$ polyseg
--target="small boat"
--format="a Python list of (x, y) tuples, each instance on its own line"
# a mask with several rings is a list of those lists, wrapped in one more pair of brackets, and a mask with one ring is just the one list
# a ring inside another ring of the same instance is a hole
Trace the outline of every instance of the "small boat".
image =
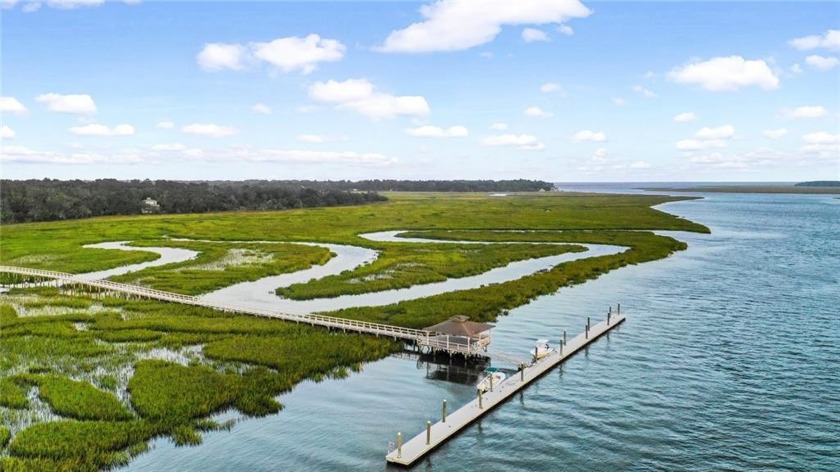
[(477, 384), (477, 389), (482, 392), (492, 391), (491, 386), (495, 386), (497, 385), (506, 379), (506, 374), (498, 369), (499, 368), (489, 367), (485, 371), (488, 375)]
[(535, 346), (530, 352), (531, 356), (534, 361), (541, 359), (549, 354), (553, 349), (550, 348), (548, 339), (538, 339), (535, 344)]

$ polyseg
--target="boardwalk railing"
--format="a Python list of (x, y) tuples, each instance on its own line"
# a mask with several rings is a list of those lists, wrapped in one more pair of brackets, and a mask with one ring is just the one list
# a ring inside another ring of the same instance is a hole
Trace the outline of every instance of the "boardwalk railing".
[(436, 340), (440, 335), (432, 332), (383, 324), (312, 314), (304, 315), (287, 313), (244, 305), (215, 302), (191, 296), (106, 280), (87, 279), (83, 274), (72, 274), (46, 270), (12, 266), (0, 266), (0, 273), (7, 273), (52, 279), (65, 283), (80, 284), (147, 298), (215, 309), (223, 311), (248, 314), (340, 330), (393, 338), (415, 343), (420, 346), (429, 346), (437, 350), (444, 350), (469, 355), (481, 354), (474, 349), (459, 347), (453, 343), (450, 349), (443, 347)]

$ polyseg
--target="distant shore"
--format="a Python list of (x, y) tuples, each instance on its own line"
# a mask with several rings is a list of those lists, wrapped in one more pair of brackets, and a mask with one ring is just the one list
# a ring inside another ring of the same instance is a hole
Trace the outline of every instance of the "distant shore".
[(654, 191), (681, 192), (742, 193), (766, 193), (789, 194), (840, 194), (840, 187), (816, 187), (785, 185), (717, 185), (713, 186), (675, 187), (656, 187), (644, 188), (641, 190)]

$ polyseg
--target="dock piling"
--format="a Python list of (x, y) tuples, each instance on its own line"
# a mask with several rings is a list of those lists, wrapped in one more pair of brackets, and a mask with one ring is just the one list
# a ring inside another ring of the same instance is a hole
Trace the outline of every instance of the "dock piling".
[(444, 398), (442, 405), (442, 422), (444, 423), (446, 422), (447, 406), (447, 402)]
[(426, 445), (430, 445), (431, 439), (431, 429), (432, 423), (432, 422), (427, 420), (426, 429)]
[(492, 372), (491, 375), (489, 377), (489, 388), (490, 392), (493, 392), (493, 377)]
[(590, 323), (590, 317), (587, 317), (587, 323), (585, 327), (585, 339), (589, 339)]
[(563, 344), (566, 344), (567, 342), (567, 330), (564, 330), (563, 333)]
[(402, 436), (401, 432), (397, 432), (397, 457), (400, 458), (402, 457), (402, 445), (403, 443)]
[(481, 389), (477, 389), (478, 395), (478, 403), (479, 409), (483, 409), (483, 406), (482, 393)]

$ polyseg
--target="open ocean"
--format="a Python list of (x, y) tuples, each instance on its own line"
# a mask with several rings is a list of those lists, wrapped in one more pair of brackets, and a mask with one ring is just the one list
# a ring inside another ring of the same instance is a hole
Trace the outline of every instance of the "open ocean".
[[(601, 320), (609, 304), (621, 303), (627, 322), (477, 422), (411, 469), (426, 471), (462, 471), (771, 470), (840, 471), (840, 200), (830, 195), (712, 194), (699, 200), (665, 204), (657, 208), (709, 226), (711, 235), (676, 233), (675, 238), (688, 242), (689, 248), (666, 259), (614, 271), (593, 281), (540, 298), (500, 319), (494, 332), (494, 349), (523, 354), (538, 336), (558, 340), (564, 328), (572, 335), (581, 331), (588, 316)], [(451, 411), (473, 398), (475, 371), (426, 363), (412, 356), (394, 356), (368, 365), (347, 379), (302, 384), (280, 399), (287, 408), (275, 416), (239, 421), (230, 432), (209, 432), (199, 447), (176, 448), (166, 439), (155, 440), (152, 451), (139, 456), (123, 471), (181, 470), (384, 470), (387, 447), (399, 430), (408, 438), (421, 432), (427, 419), (439, 420), (441, 400), (447, 399)], [(557, 184), (562, 190), (634, 192), (632, 184)]]

